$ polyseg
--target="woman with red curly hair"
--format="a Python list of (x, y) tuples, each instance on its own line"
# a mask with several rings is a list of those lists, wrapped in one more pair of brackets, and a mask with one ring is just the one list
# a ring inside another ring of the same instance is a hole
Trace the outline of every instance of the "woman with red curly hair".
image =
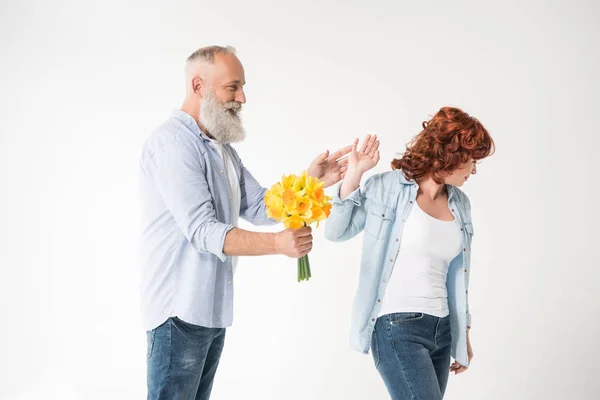
[(359, 151), (355, 139), (347, 171), (327, 223), (325, 235), (331, 241), (345, 241), (365, 231), (359, 283), (352, 314), (351, 341), (354, 348), (366, 354), (371, 350), (375, 365), (393, 399), (442, 399), (450, 371), (459, 374), (467, 369), (473, 355), (469, 338), (471, 322), (468, 303), (468, 289), (473, 228), (468, 197), (459, 189), (477, 170), (476, 163), (494, 153), (494, 143), (488, 132), (478, 120), (457, 108), (444, 107), (430, 120), (422, 124), (423, 129), (408, 146), (402, 157), (392, 161), (392, 171), (372, 176), (359, 188), (362, 175), (379, 162), (379, 142), (376, 136), (368, 136)]

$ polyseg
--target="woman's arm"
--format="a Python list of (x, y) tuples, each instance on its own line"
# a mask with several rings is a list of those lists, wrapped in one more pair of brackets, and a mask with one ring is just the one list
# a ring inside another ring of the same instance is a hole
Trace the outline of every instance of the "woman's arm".
[(365, 196), (361, 193), (360, 186), (360, 182), (364, 173), (374, 167), (379, 162), (379, 142), (376, 136), (368, 136), (365, 140), (359, 152), (357, 149), (358, 139), (354, 141), (351, 152), (348, 158), (348, 168), (341, 185), (339, 189), (339, 193), (334, 197), (332, 211), (326, 223), (325, 236), (328, 240), (335, 241), (343, 241), (348, 240), (359, 234), (364, 228), (367, 213), (368, 201)]

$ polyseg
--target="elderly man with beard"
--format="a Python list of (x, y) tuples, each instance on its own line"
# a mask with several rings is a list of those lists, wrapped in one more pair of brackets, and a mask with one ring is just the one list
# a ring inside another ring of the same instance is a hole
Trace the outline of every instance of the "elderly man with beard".
[[(298, 258), (310, 252), (312, 245), (311, 228), (268, 233), (250, 232), (237, 228), (239, 216), (255, 225), (269, 225), (277, 223), (267, 217), (263, 199), (265, 191), (245, 167), (231, 143), (243, 141), (245, 135), (239, 113), (246, 100), (243, 88), (245, 81), (244, 70), (232, 47), (211, 46), (199, 49), (188, 58), (186, 66), (186, 97), (183, 105), (153, 132), (144, 145), (140, 165), (140, 182), (142, 215), (141, 250), (141, 303), (143, 323), (147, 332), (147, 369), (148, 399), (208, 399), (224, 344), (226, 328), (232, 325), (233, 305), (233, 277), (239, 256), (253, 256), (277, 254)], [(346, 154), (351, 150), (350, 146), (330, 155), (328, 151), (318, 156), (308, 168), (309, 174), (321, 178), (329, 186), (341, 180), (347, 166)]]

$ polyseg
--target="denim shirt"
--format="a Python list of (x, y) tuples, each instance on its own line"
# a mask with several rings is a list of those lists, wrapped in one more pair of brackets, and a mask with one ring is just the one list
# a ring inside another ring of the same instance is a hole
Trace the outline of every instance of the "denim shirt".
[[(149, 137), (143, 147), (140, 164), (141, 230), (141, 312), (145, 330), (155, 329), (173, 315), (189, 323), (211, 328), (223, 328), (231, 325), (233, 317), (233, 273), (232, 258), (223, 253), (225, 236), (233, 227), (231, 217), (231, 194), (222, 158), (191, 116), (180, 110), (175, 110), (169, 119), (160, 125)], [(222, 147), (230, 155), (240, 181), (241, 200), (240, 217), (256, 225), (270, 225), (278, 223), (268, 218), (263, 200), (265, 191), (243, 165), (236, 151), (228, 144)]]
[[(371, 339), (384, 294), (400, 248), (404, 226), (416, 201), (418, 185), (415, 181), (408, 180), (400, 170), (396, 170), (373, 176), (366, 181), (362, 188), (356, 190), (343, 200), (337, 194), (334, 198), (332, 212), (326, 223), (325, 236), (330, 241), (344, 241), (353, 238), (364, 230), (362, 256), (359, 283), (352, 311), (350, 341), (353, 348), (365, 354), (369, 352)], [(470, 322), (468, 303), (468, 292), (471, 246), (473, 227), (470, 212), (470, 204), (466, 195), (458, 188), (448, 185), (448, 206), (461, 230), (462, 238), (461, 253), (451, 261), (448, 270), (446, 283), (452, 335), (452, 355), (462, 366), (468, 366), (467, 341), (466, 332)]]

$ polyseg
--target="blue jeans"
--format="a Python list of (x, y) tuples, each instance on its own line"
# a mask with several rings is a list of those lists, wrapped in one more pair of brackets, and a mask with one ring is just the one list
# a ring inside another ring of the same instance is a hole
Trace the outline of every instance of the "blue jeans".
[(403, 399), (418, 400), (437, 400), (443, 398), (449, 374), (451, 351), (451, 330), (449, 317), (441, 318), (422, 313), (403, 312), (390, 314), (382, 316), (377, 319), (371, 342), (371, 349), (375, 365), (383, 380), (392, 399), (397, 400)]
[(209, 399), (215, 374), (224, 345), (225, 335), (225, 328), (207, 328), (187, 323), (175, 317), (170, 319), (155, 329), (147, 332), (147, 372), (148, 400), (168, 399), (173, 400), (204, 400)]

